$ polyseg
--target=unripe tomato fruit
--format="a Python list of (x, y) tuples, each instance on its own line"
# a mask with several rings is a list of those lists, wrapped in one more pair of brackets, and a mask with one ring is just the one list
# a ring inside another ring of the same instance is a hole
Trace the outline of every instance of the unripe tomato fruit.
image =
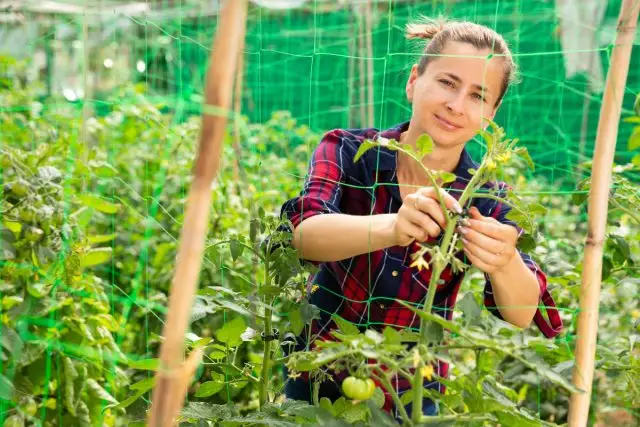
[(353, 376), (349, 376), (343, 381), (342, 386), (342, 390), (347, 398), (363, 401), (369, 399), (373, 394), (375, 390), (375, 383), (370, 378), (364, 379), (360, 379)]

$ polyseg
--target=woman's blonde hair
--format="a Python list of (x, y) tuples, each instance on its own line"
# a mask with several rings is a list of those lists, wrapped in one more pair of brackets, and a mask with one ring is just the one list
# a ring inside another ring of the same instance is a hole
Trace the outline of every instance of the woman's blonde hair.
[(406, 28), (406, 37), (410, 39), (421, 39), (428, 40), (419, 63), (418, 70), (419, 76), (424, 72), (428, 64), (439, 56), (449, 41), (468, 43), (478, 49), (490, 49), (492, 55), (498, 55), (503, 58), (504, 72), (501, 91), (495, 105), (498, 105), (503, 98), (510, 84), (516, 80), (517, 68), (508, 45), (501, 35), (495, 31), (485, 26), (466, 21), (448, 21), (442, 18), (431, 20), (422, 17), (422, 22), (408, 24)]

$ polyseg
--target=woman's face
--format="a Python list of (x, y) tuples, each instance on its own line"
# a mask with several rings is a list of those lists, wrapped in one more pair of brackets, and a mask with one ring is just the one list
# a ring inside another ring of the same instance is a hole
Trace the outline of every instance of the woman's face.
[(490, 50), (486, 49), (480, 50), (467, 43), (448, 42), (439, 57), (429, 63), (422, 75), (418, 76), (418, 66), (414, 65), (405, 89), (409, 100), (413, 105), (412, 125), (418, 134), (428, 133), (439, 146), (451, 147), (466, 143), (481, 129), (485, 128), (487, 124), (483, 117), (493, 119), (498, 106), (494, 106), (499, 96), (503, 78), (503, 58), (498, 56), (487, 60)]

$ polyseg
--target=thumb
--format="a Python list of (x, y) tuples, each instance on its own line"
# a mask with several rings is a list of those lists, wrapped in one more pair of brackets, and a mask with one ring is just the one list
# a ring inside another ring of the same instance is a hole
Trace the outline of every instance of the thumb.
[(492, 222), (495, 220), (492, 218), (483, 216), (478, 209), (474, 205), (469, 211), (471, 218), (474, 219), (484, 221)]

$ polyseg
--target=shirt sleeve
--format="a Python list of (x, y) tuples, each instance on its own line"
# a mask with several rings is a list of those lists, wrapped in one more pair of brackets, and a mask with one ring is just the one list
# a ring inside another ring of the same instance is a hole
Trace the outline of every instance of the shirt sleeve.
[(281, 215), (290, 221), (294, 229), (304, 220), (317, 215), (335, 213), (340, 213), (340, 204), (342, 193), (342, 183), (347, 172), (352, 166), (355, 153), (354, 144), (350, 142), (344, 132), (340, 130), (336, 130), (326, 133), (313, 153), (310, 161), (308, 173), (305, 179), (303, 188), (299, 195), (286, 201), (281, 208)]
[[(562, 331), (563, 323), (547, 285), (547, 279), (546, 275), (534, 260), (529, 255), (519, 250), (518, 251), (527, 267), (534, 273), (537, 279), (540, 291), (539, 305), (534, 317), (534, 321), (542, 333), (548, 338), (552, 338), (558, 335)], [(519, 236), (523, 235), (523, 231), (514, 221), (505, 218), (511, 209), (509, 205), (495, 201), (491, 201), (494, 205), (490, 212), (490, 216), (502, 223), (514, 226), (518, 231)], [(504, 320), (496, 306), (492, 288), (492, 284), (488, 274), (485, 273), (484, 302), (486, 308), (497, 317)], [(509, 188), (505, 183), (499, 183), (499, 195), (504, 195)], [(543, 316), (546, 311), (547, 317)]]

